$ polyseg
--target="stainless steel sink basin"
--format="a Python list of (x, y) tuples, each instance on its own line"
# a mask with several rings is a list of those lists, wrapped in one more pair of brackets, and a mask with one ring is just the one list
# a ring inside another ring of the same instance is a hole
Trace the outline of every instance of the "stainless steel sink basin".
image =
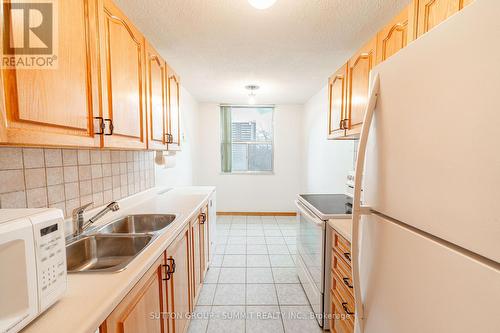
[(69, 244), (66, 246), (67, 266), (68, 272), (117, 272), (123, 270), (151, 241), (154, 235), (97, 235), (86, 236)]
[(154, 233), (160, 231), (170, 225), (175, 220), (176, 216), (172, 214), (145, 214), (141, 215), (130, 215), (116, 221), (112, 222), (97, 230), (97, 233), (102, 234), (133, 234)]

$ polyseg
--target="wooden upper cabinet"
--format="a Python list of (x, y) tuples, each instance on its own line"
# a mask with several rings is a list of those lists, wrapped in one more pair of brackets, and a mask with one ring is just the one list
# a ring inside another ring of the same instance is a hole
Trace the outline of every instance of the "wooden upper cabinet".
[(412, 17), (414, 22), (413, 33), (413, 37), (417, 38), (424, 34), (440, 23), (460, 10), (466, 5), (472, 2), (474, 0), (414, 0), (411, 17)]
[(360, 134), (365, 113), (368, 101), (369, 78), (370, 72), (375, 64), (376, 56), (376, 38), (374, 38), (362, 48), (349, 60), (348, 65), (349, 84), (348, 85), (348, 108), (347, 117), (345, 122), (347, 130), (346, 133), (347, 136), (356, 136)]
[(103, 59), (103, 96), (104, 116), (107, 127), (106, 134), (111, 134), (109, 126), (111, 122), (114, 127), (111, 135), (104, 135), (104, 147), (119, 148), (143, 149), (147, 147), (146, 138), (145, 81), (145, 41), (142, 35), (119, 9), (109, 0), (104, 0), (103, 11), (103, 30), (101, 34), (101, 55)]
[(409, 39), (409, 11), (410, 7), (408, 6), (377, 34), (377, 64), (384, 61), (405, 47), (411, 37)]
[(167, 149), (166, 130), (167, 120), (166, 116), (167, 108), (167, 94), (166, 63), (149, 43), (146, 43), (146, 60), (147, 64), (146, 68), (147, 88), (147, 102), (148, 144), (148, 149), (157, 149), (162, 150)]
[[(58, 12), (59, 28), (57, 32), (59, 46), (55, 49), (58, 66), (54, 69), (26, 69), (18, 68), (1, 70), (0, 82), (3, 87), (0, 97), (0, 144), (36, 145), (79, 146), (100, 146), (100, 137), (94, 134), (93, 116), (99, 116), (99, 105), (98, 101), (99, 91), (96, 61), (97, 57), (97, 37), (96, 0), (65, 0), (58, 2)], [(2, 22), (6, 13), (1, 12)], [(2, 30), (2, 35), (7, 33)]]
[(329, 123), (328, 128), (328, 138), (333, 139), (345, 136), (345, 131), (344, 120), (346, 119), (347, 99), (348, 71), (348, 67), (345, 63), (329, 80), (329, 112), (328, 119)]
[[(168, 333), (167, 321), (160, 314), (166, 310), (166, 297), (163, 279), (165, 278), (164, 263), (164, 256), (162, 255), (127, 295), (109, 316), (101, 327), (101, 332), (112, 333), (135, 333), (139, 332), (158, 333)], [(158, 318), (151, 319), (151, 313), (158, 314)]]
[(168, 293), (167, 310), (171, 314), (177, 315), (169, 321), (169, 332), (185, 332), (188, 324), (188, 319), (186, 315), (191, 311), (193, 306), (191, 296), (191, 273), (190, 226), (188, 225), (182, 231), (176, 239), (167, 249), (165, 254), (167, 267), (172, 272), (167, 282), (167, 295)]
[(168, 148), (170, 150), (180, 150), (181, 137), (180, 122), (180, 79), (178, 75), (170, 68), (168, 68), (168, 129), (167, 136), (169, 137)]

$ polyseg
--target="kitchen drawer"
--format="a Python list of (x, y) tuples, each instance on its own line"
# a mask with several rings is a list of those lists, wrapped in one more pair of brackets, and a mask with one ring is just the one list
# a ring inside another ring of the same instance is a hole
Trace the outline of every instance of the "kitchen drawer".
[(333, 249), (339, 253), (342, 258), (346, 260), (346, 263), (351, 264), (351, 249), (350, 244), (346, 239), (341, 236), (334, 230), (332, 230), (332, 245)]
[(342, 306), (342, 302), (338, 298), (334, 292), (332, 291), (330, 296), (331, 300), (331, 306), (332, 316), (330, 320), (330, 328), (331, 332), (336, 333), (354, 333), (354, 316), (347, 314)]
[[(353, 289), (352, 284), (353, 284), (351, 267), (341, 258), (337, 252), (333, 251), (331, 269), (332, 267), (332, 274), (336, 274), (341, 282), (344, 284), (349, 293), (353, 296)], [(332, 287), (333, 285), (333, 275), (332, 277)]]
[(338, 295), (338, 299), (342, 301), (341, 303), (346, 303), (346, 305), (349, 310), (349, 311), (354, 312), (355, 306), (355, 302), (353, 294), (343, 281), (335, 272), (332, 272), (332, 291)]

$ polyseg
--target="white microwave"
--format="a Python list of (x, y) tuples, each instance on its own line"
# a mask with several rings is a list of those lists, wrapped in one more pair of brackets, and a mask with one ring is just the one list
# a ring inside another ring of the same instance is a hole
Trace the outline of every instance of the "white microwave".
[(65, 248), (64, 219), (62, 212), (57, 209), (8, 209), (0, 211), (0, 332), (6, 332), (11, 333), (19, 331), (63, 296), (67, 285), (66, 257)]

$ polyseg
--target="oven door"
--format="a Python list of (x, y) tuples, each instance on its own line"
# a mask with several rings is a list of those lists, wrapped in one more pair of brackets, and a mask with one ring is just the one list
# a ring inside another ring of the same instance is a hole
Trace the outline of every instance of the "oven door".
[(317, 217), (304, 206), (300, 202), (296, 201), (296, 205), (298, 209), (298, 215), (299, 223), (297, 239), (297, 270), (300, 281), (305, 291), (309, 301), (316, 315), (319, 324), (323, 327), (324, 304), (324, 276), (325, 226), (325, 222)]

